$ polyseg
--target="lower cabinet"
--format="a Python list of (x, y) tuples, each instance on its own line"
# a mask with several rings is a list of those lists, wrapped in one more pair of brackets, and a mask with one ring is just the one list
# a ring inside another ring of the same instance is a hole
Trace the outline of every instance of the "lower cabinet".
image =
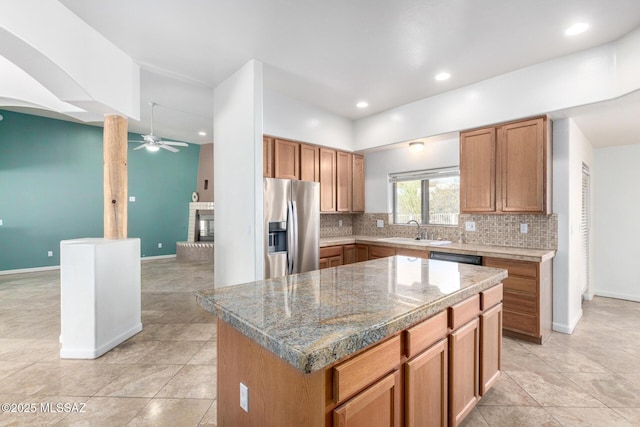
[(356, 258), (357, 262), (360, 262), (369, 260), (369, 249), (368, 245), (358, 244), (356, 244)]
[(356, 245), (354, 244), (352, 245), (344, 245), (343, 248), (343, 263), (344, 265), (351, 264), (357, 262), (357, 258)]
[(449, 396), (450, 404), (450, 425), (458, 426), (474, 407), (479, 399), (479, 323), (477, 317), (453, 332), (449, 338), (450, 360)]
[(392, 256), (396, 255), (396, 248), (387, 246), (369, 245), (369, 260), (375, 259)]
[(333, 410), (333, 427), (400, 427), (400, 376), (399, 371), (396, 371), (386, 376), (340, 406)]
[(502, 303), (501, 303), (487, 310), (480, 315), (480, 358), (481, 362), (480, 373), (480, 396), (482, 396), (490, 389), (500, 376), (501, 372), (502, 340)]
[(343, 246), (331, 246), (329, 247), (324, 247), (320, 248), (319, 255), (320, 256), (319, 263), (319, 269), (338, 266), (343, 265)]

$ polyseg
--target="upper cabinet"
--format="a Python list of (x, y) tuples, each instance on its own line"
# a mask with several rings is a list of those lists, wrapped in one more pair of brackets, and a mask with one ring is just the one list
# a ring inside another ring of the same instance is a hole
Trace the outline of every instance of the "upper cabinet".
[(365, 190), (365, 180), (364, 167), (365, 163), (363, 155), (353, 154), (352, 183), (352, 212), (364, 212), (365, 208), (364, 198)]
[(460, 139), (460, 192), (462, 213), (524, 213), (547, 214), (552, 213), (551, 200), (551, 149), (550, 124), (546, 117), (541, 117), (487, 128), (461, 132)]
[(334, 150), (323, 148), (319, 148), (320, 170), (320, 212), (336, 212), (336, 151)]
[(353, 155), (349, 153), (337, 151), (336, 156), (337, 172), (337, 200), (336, 207), (338, 212), (351, 212), (352, 208), (352, 196), (353, 192), (352, 183), (352, 169)]
[(300, 144), (292, 141), (277, 139), (275, 139), (274, 146), (274, 178), (291, 179), (300, 179)]
[(300, 144), (300, 180), (307, 181), (320, 182), (320, 172), (319, 149), (318, 147), (306, 144)]
[(270, 137), (263, 136), (263, 177), (274, 178), (274, 139)]

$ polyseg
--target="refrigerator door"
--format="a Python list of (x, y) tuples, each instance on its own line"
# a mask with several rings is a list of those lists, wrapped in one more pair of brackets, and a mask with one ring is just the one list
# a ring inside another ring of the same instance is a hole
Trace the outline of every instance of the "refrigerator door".
[(265, 233), (264, 244), (265, 270), (264, 279), (273, 278), (285, 276), (288, 272), (287, 250), (290, 245), (288, 235), (288, 231), (290, 219), (288, 217), (290, 203), (291, 189), (291, 180), (264, 178), (264, 225)]
[(298, 225), (294, 231), (297, 235), (295, 240), (297, 243), (294, 250), (295, 256), (293, 262), (292, 274), (315, 270), (319, 269), (320, 199), (320, 192), (319, 183), (302, 181), (292, 181), (291, 185), (292, 191), (292, 200), (294, 207), (295, 214), (294, 226)]

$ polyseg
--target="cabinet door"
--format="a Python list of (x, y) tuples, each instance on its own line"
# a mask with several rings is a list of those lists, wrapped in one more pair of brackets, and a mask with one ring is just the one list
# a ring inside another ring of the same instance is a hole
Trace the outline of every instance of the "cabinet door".
[(399, 383), (400, 375), (397, 370), (372, 385), (333, 411), (333, 427), (400, 427), (400, 387)]
[(320, 258), (319, 261), (319, 269), (324, 269), (329, 267), (329, 259), (327, 258)]
[(369, 259), (374, 259), (392, 256), (396, 254), (396, 247), (379, 246), (375, 245), (369, 245)]
[(364, 156), (356, 154), (353, 155), (353, 161), (352, 198), (352, 212), (364, 212), (365, 208), (365, 176), (364, 171), (365, 163)]
[(343, 256), (341, 255), (337, 256), (335, 256), (328, 258), (328, 266), (331, 267), (335, 267), (343, 265)]
[(274, 142), (274, 178), (290, 179), (299, 180), (300, 144), (292, 141), (282, 140), (276, 139)]
[(274, 177), (274, 139), (269, 137), (263, 136), (263, 177), (267, 177), (272, 178)]
[(452, 333), (449, 338), (450, 366), (449, 377), (449, 415), (450, 425), (458, 426), (474, 407), (479, 399), (479, 323), (477, 317)]
[(460, 133), (460, 213), (484, 212), (496, 212), (496, 206), (496, 135), (495, 128), (489, 128)]
[(300, 144), (300, 180), (307, 181), (319, 182), (320, 178), (319, 165), (320, 167), (319, 156), (319, 147), (317, 147), (305, 144)]
[(508, 212), (545, 213), (545, 207), (546, 144), (543, 118), (531, 120), (504, 125), (499, 128), (498, 135), (500, 189), (501, 211)]
[(343, 261), (344, 265), (351, 264), (357, 262), (356, 257), (356, 245), (347, 245), (343, 246)]
[(319, 149), (320, 161), (320, 208), (321, 212), (336, 212), (336, 154), (335, 150), (321, 148)]
[(429, 254), (431, 253), (427, 250), (423, 250), (406, 248), (397, 247), (399, 248), (396, 248), (396, 255), (401, 255), (414, 258), (418, 258), (429, 259)]
[(490, 389), (500, 376), (501, 372), (502, 338), (502, 305), (501, 303), (484, 312), (480, 317), (480, 395), (482, 396)]
[(337, 211), (342, 212), (350, 212), (352, 207), (352, 161), (352, 154), (338, 151), (336, 156), (337, 166)]
[(410, 427), (435, 426), (446, 426), (448, 414), (448, 361), (447, 338), (441, 340), (407, 363), (405, 369), (405, 426)]
[(357, 244), (356, 247), (356, 251), (357, 253), (356, 258), (357, 262), (366, 261), (369, 259), (369, 252), (368, 245)]

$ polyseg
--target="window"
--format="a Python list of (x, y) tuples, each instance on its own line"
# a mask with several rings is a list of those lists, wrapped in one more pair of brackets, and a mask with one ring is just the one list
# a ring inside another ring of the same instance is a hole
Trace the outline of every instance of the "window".
[(393, 218), (395, 224), (404, 224), (411, 220), (416, 220), (422, 224), (439, 225), (457, 225), (459, 213), (459, 170), (455, 168), (446, 168), (393, 174), (390, 175), (390, 180), (393, 184)]

